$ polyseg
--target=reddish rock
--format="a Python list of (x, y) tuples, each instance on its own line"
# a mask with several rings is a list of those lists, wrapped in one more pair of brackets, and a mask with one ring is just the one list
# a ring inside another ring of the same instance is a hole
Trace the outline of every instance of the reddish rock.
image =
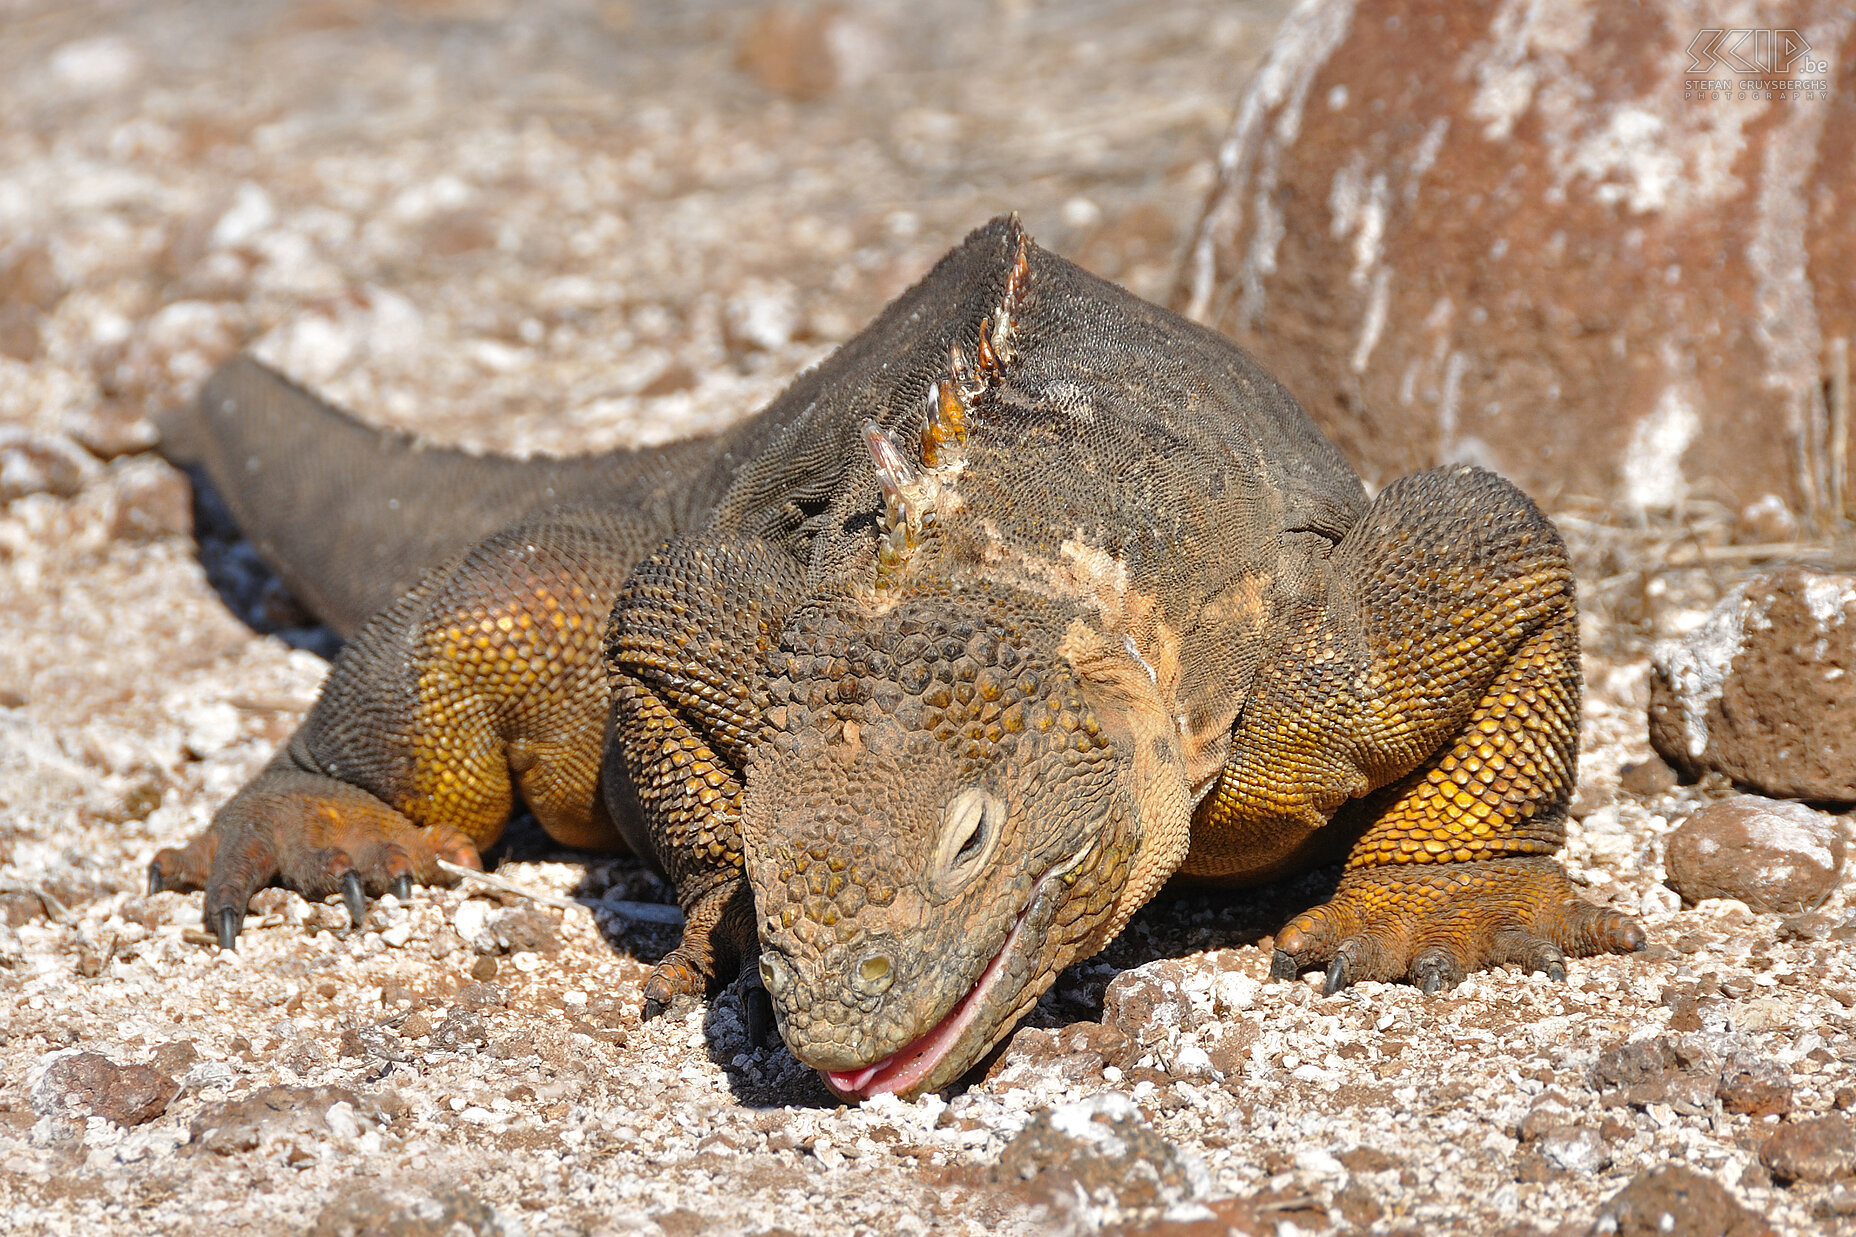
[(1668, 1165), (1642, 1172), (1600, 1208), (1593, 1232), (1615, 1233), (1618, 1237), (1773, 1237), (1773, 1229), (1763, 1218), (1741, 1206), (1723, 1186), (1707, 1177), (1679, 1165)]
[(999, 1091), (1042, 1084), (1073, 1085), (1093, 1080), (1099, 1081), (1104, 1062), (1100, 1055), (1083, 1047), (1073, 1049), (1061, 1040), (1062, 1033), (1027, 1026), (1017, 1031), (986, 1072), (984, 1084), (988, 1089)]
[(1591, 1077), (1594, 1086), (1600, 1090), (1637, 1084), (1658, 1078), (1677, 1064), (1676, 1053), (1665, 1038), (1657, 1037), (1623, 1042), (1603, 1051), (1593, 1066)]
[(1820, 1183), (1856, 1177), (1856, 1126), (1846, 1114), (1833, 1114), (1782, 1126), (1762, 1147), (1759, 1158), (1775, 1180), (1785, 1184), (1797, 1182)]
[(1793, 1089), (1788, 1075), (1783, 1068), (1765, 1058), (1746, 1053), (1738, 1053), (1728, 1060), (1716, 1088), (1716, 1094), (1726, 1112), (1759, 1117), (1773, 1115), (1783, 1116), (1791, 1110)]
[(1736, 898), (1758, 911), (1792, 913), (1818, 906), (1836, 887), (1844, 860), (1845, 842), (1837, 819), (1798, 804), (1745, 795), (1712, 802), (1692, 814), (1668, 836), (1665, 864), (1668, 883), (1690, 905), (1710, 897)]
[(1144, 1049), (1163, 1044), (1191, 1025), (1192, 1017), (1190, 1002), (1184, 988), (1186, 973), (1180, 964), (1171, 960), (1161, 960), (1124, 972), (1111, 981), (1105, 992), (1103, 1024), (1120, 1030), (1132, 1044)]
[(1094, 1199), (1104, 1190), (1125, 1210), (1163, 1209), (1190, 1200), (1202, 1185), (1175, 1147), (1143, 1120), (1133, 1100), (1121, 1092), (1106, 1092), (1038, 1114), (1008, 1143), (987, 1176), (994, 1183), (1009, 1186), (1031, 1198), (1065, 1205), (1078, 1191)]
[(1750, 579), (1726, 595), (1701, 627), (1682, 639), (1659, 643), (1653, 651), (1649, 732), (1652, 744), (1670, 763), (1692, 777), (1713, 769), (1741, 784), (1773, 796), (1828, 801), (1856, 801), (1856, 576), (1815, 572), (1794, 567)]
[(1830, 491), (1824, 356), (1831, 340), (1856, 335), (1856, 229), (1856, 93), (1836, 87), (1837, 67), (1856, 63), (1856, 22), (1835, 0), (1789, 0), (1761, 8), (1757, 24), (1800, 31), (1810, 46), (1782, 77), (1801, 87), (1773, 98), (1707, 98), (1703, 82), (1748, 75), (1707, 65), (1689, 74), (1697, 11), (1676, 4), (1570, 0), (1543, 7), (1482, 0), (1329, 0), (1297, 7), (1248, 90), (1220, 156), (1219, 180), (1187, 253), (1175, 307), (1233, 336), (1269, 365), (1373, 482), (1453, 459), (1489, 464), (1539, 496), (1584, 495), (1655, 509), (1700, 493), (1741, 508), (1823, 514)]
[(178, 1092), (178, 1086), (169, 1075), (144, 1065), (120, 1066), (98, 1053), (82, 1052), (64, 1056), (51, 1063), (30, 1094), (33, 1107), (40, 1115), (70, 1118), (98, 1115), (122, 1126), (137, 1126), (159, 1117)]

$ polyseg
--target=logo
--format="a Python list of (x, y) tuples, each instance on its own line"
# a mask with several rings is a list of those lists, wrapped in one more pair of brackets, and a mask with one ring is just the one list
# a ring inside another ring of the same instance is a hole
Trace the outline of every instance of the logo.
[(1789, 29), (1734, 28), (1701, 30), (1686, 50), (1691, 58), (1687, 71), (1690, 75), (1706, 75), (1716, 73), (1752, 75), (1788, 75), (1795, 72), (1812, 75), (1828, 73), (1828, 60), (1811, 60), (1809, 43), (1798, 31)]

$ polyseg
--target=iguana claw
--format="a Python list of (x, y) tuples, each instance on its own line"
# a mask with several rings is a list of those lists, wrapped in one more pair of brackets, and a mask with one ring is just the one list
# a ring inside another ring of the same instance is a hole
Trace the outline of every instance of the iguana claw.
[(343, 874), (340, 881), (341, 896), (351, 920), (352, 927), (360, 928), (366, 915), (367, 903), (360, 876), (357, 872), (351, 870)]
[(217, 918), (217, 935), (219, 947), (223, 950), (232, 951), (236, 950), (237, 938), (242, 928), (243, 916), (236, 908), (227, 906), (221, 909)]
[(1327, 970), (1322, 989), (1323, 996), (1334, 995), (1347, 987), (1350, 982), (1350, 970), (1346, 954), (1337, 954), (1330, 964)]

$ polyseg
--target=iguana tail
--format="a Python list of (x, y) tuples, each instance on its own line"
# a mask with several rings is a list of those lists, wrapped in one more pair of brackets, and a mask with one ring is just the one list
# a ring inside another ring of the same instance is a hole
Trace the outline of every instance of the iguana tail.
[(661, 519), (666, 537), (675, 531), (721, 441), (710, 438), (650, 449), (576, 457), (516, 460), (424, 445), (408, 435), (373, 428), (323, 401), (254, 359), (241, 355), (208, 380), (195, 407), (165, 420), (162, 450), (173, 461), (202, 468), (255, 548), (310, 610), (346, 637), (418, 581), (422, 573), (530, 513), (557, 506), (618, 507)]

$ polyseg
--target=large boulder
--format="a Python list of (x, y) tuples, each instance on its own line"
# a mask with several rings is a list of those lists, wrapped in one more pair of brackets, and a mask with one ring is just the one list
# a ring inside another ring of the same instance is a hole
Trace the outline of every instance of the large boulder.
[[(1856, 92), (1837, 88), (1837, 71), (1856, 63), (1856, 21), (1837, 0), (1785, 0), (1760, 7), (1756, 22), (1795, 32), (1794, 40), (1700, 39), (1707, 13), (1671, 0), (1622, 5), (1611, 0), (1317, 0), (1297, 7), (1249, 90), (1221, 155), (1219, 178), (1183, 267), (1175, 306), (1229, 334), (1263, 358), (1374, 482), (1423, 466), (1459, 460), (1491, 465), (1543, 499), (1581, 495), (1662, 509), (1693, 495), (1726, 502), (1769, 528), (1784, 515), (1824, 514), (1831, 493), (1827, 354), (1856, 327)], [(1786, 79), (1795, 89), (1714, 95), (1705, 84), (1753, 76)], [(1752, 73), (1755, 46), (1786, 71)]]
[(1770, 796), (1823, 801), (1856, 801), (1856, 576), (1815, 572), (1795, 567), (1755, 577), (1730, 591), (1698, 629), (1679, 639), (1658, 643), (1652, 654), (1649, 738), (1668, 763), (1692, 777), (1712, 769)]

